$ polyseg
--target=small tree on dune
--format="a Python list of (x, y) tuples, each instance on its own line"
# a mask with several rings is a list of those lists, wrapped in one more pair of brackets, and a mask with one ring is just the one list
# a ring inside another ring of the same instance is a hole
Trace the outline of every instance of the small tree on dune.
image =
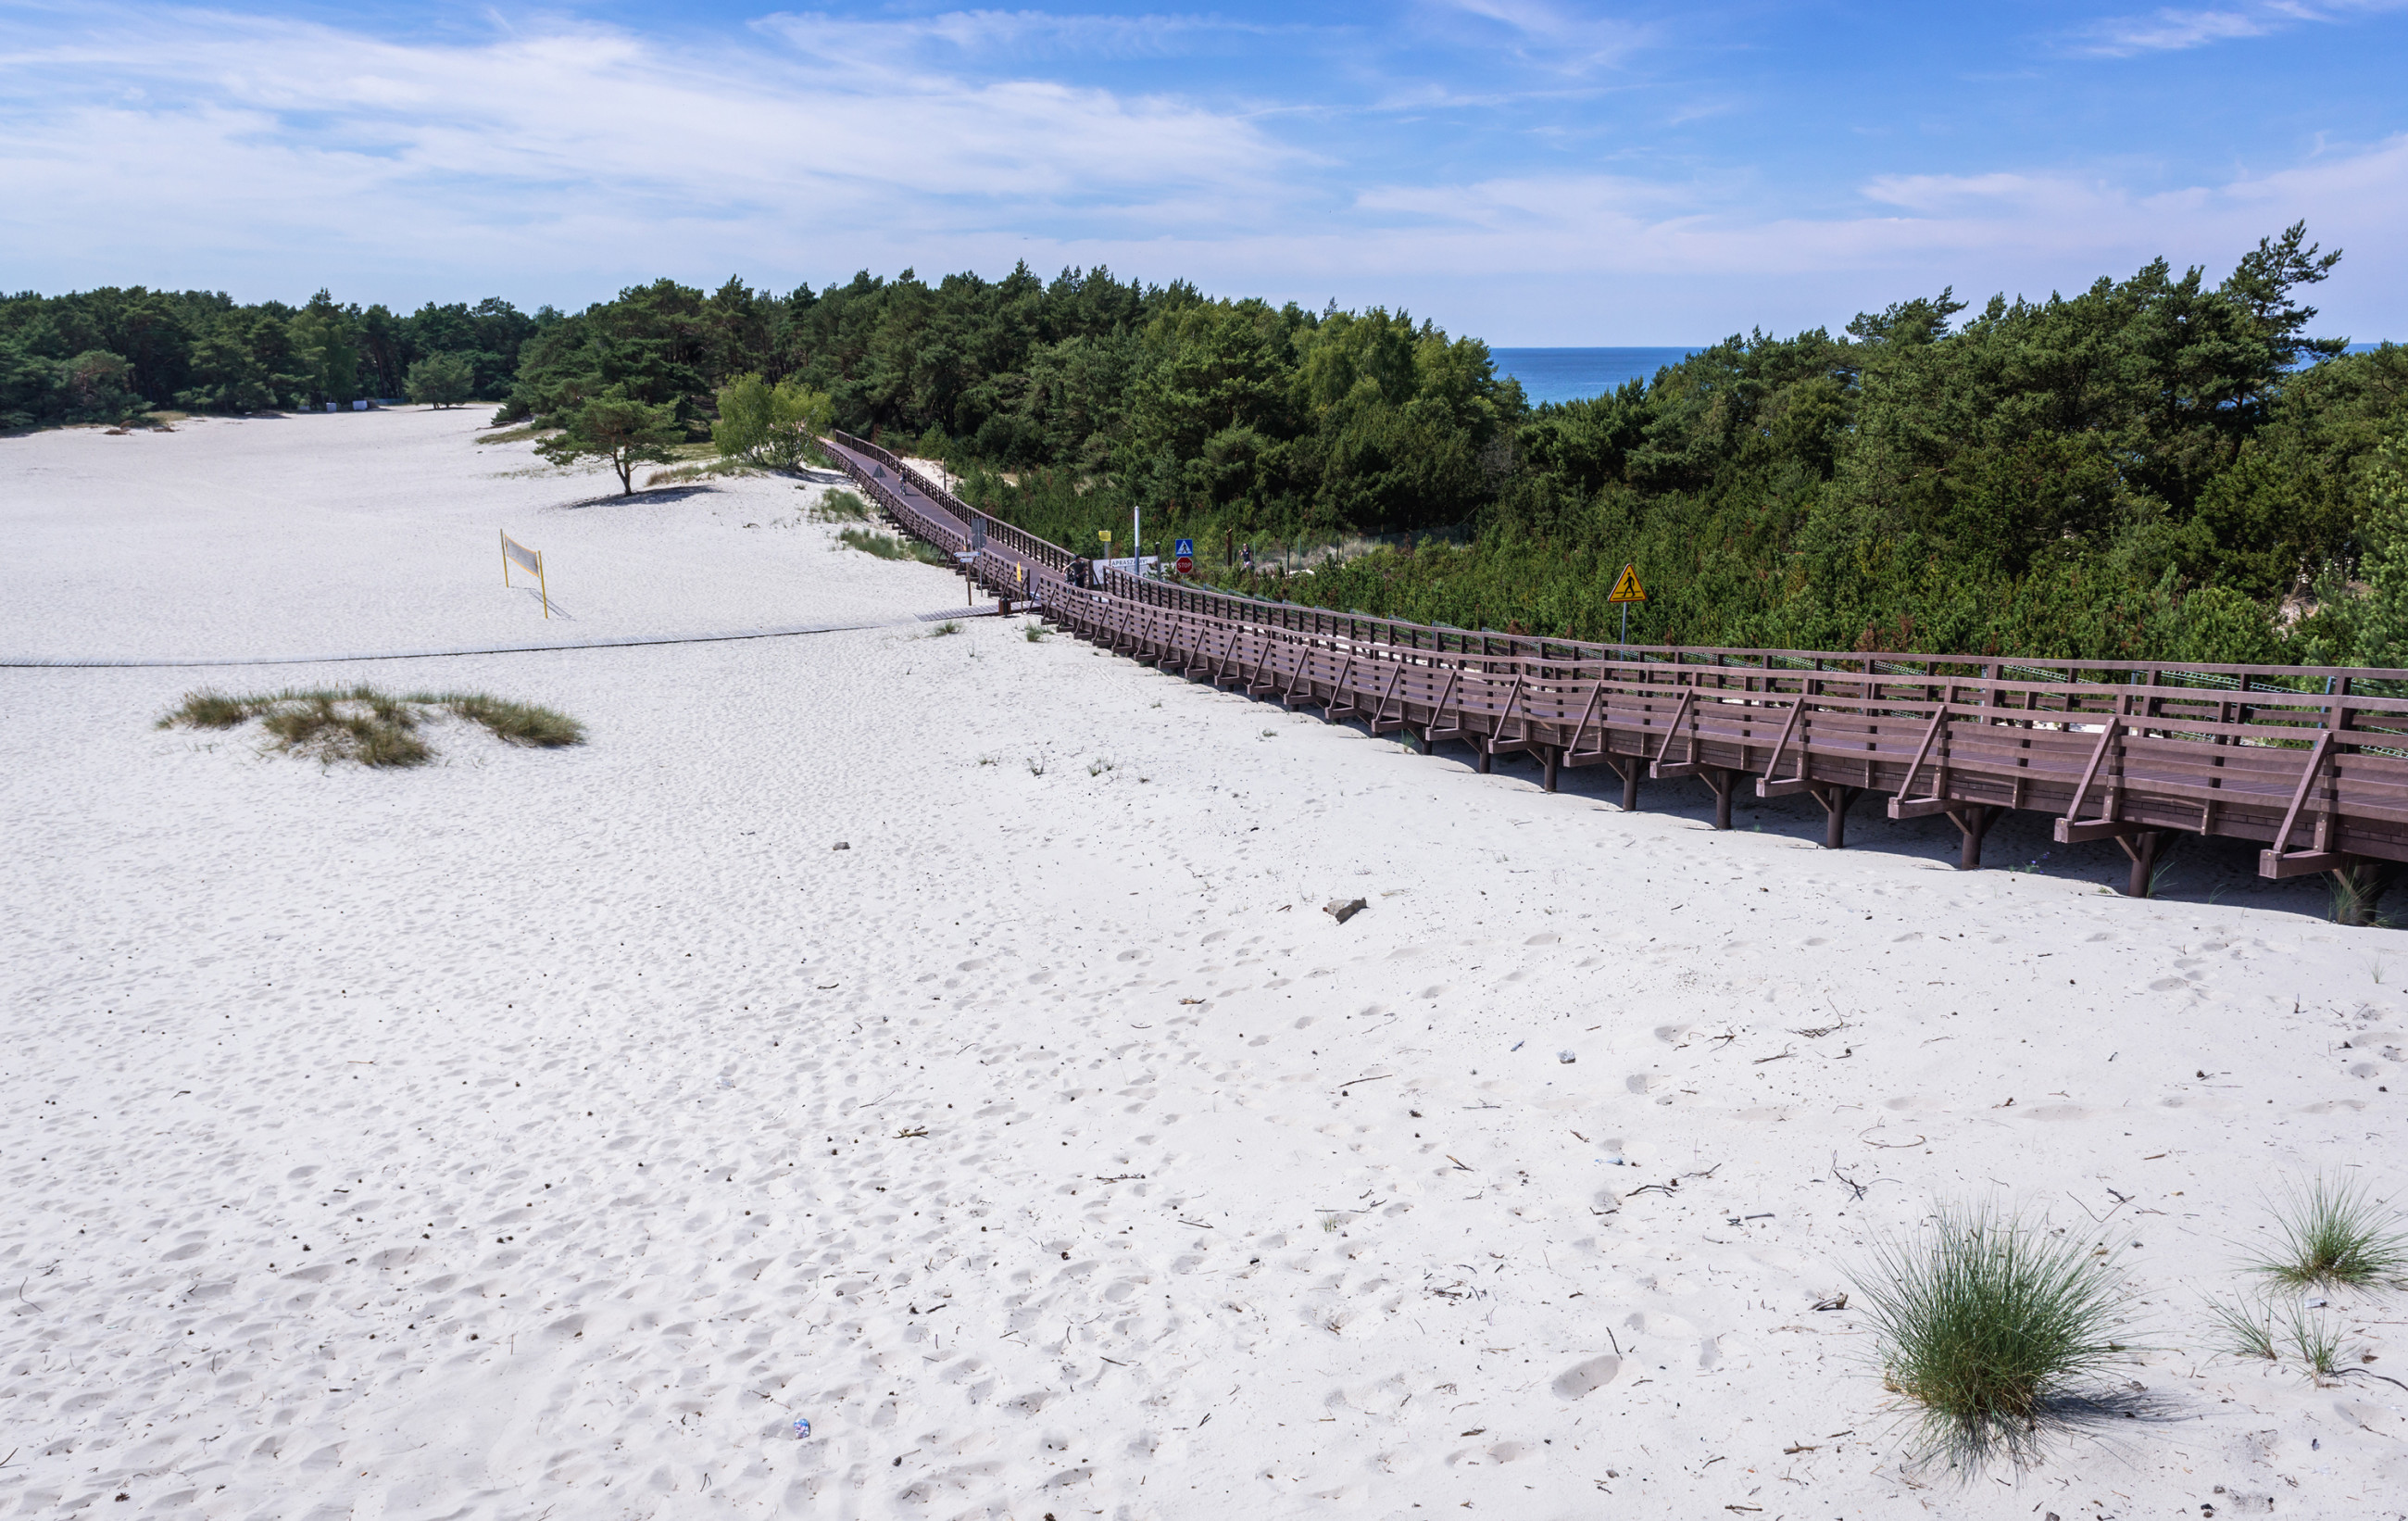
[(672, 446), (683, 440), (683, 431), (675, 419), (674, 406), (650, 405), (627, 396), (624, 385), (613, 385), (557, 418), (562, 431), (537, 446), (538, 452), (555, 465), (566, 466), (584, 459), (601, 459), (610, 466), (622, 481), (623, 495), (632, 495), (632, 473), (638, 464), (670, 462)]
[(420, 359), (410, 366), (405, 378), (405, 394), (411, 402), (430, 405), (439, 409), (469, 400), (474, 387), (474, 368), (465, 356), (455, 353), (437, 353)]
[(712, 437), (722, 457), (791, 470), (817, 454), (817, 435), (829, 424), (834, 411), (829, 395), (789, 380), (772, 385), (755, 373), (738, 377), (717, 393), (718, 420), (712, 427)]

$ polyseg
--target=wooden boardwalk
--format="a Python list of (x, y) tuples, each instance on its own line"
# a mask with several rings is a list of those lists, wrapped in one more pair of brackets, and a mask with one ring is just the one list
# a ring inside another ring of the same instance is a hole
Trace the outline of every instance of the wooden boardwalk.
[(2059, 843), (2114, 839), (2130, 858), (2129, 892), (2145, 897), (2162, 841), (2174, 832), (2256, 841), (2263, 877), (2339, 872), (2354, 903), (2370, 903), (2388, 863), (2408, 861), (2408, 671), (2288, 667), (2224, 667), (1608, 645), (1458, 630), (1256, 600), (1107, 571), (1096, 585), (1074, 585), (1071, 552), (973, 509), (878, 446), (838, 433), (828, 439), (831, 454), (907, 531), (966, 558), (967, 571), (1001, 597), (1033, 602), (1048, 620), (1096, 643), (1201, 681), (1436, 744), (1464, 743), (1484, 772), (1498, 754), (1528, 753), (1551, 791), (1562, 768), (1603, 764), (1622, 780), (1624, 807), (1638, 808), (1641, 782), (1696, 777), (1715, 797), (1715, 828), (1728, 828), (1734, 789), (1749, 785), (1757, 798), (1807, 794), (1827, 812), (1827, 845), (1842, 847), (1849, 813), (1872, 795), (1894, 820), (1945, 815), (1963, 837), (1962, 868), (1978, 868), (1985, 831), (2008, 809), (2049, 812)]

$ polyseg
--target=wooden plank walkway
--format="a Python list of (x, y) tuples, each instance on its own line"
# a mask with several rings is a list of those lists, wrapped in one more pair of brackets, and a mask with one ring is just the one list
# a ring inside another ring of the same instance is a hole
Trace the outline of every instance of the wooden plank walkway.
[(2130, 858), (2129, 892), (2145, 897), (2163, 839), (2178, 832), (2257, 841), (2263, 877), (2340, 872), (2368, 899), (2386, 863), (2408, 861), (2408, 671), (2286, 667), (2232, 667), (1605, 645), (1451, 629), (1263, 601), (1109, 573), (1083, 586), (1069, 552), (977, 511), (884, 450), (840, 433), (827, 439), (832, 456), (909, 532), (970, 559), (967, 571), (1001, 597), (1028, 600), (1067, 631), (1168, 670), (1423, 742), (1466, 744), (1484, 773), (1498, 754), (1528, 753), (1552, 791), (1562, 767), (1606, 765), (1621, 778), (1625, 809), (1639, 807), (1641, 782), (1697, 777), (1715, 796), (1715, 828), (1729, 828), (1733, 790), (1747, 784), (1757, 797), (1809, 795), (1827, 811), (1827, 845), (1843, 847), (1847, 817), (1867, 795), (1881, 796), (1890, 819), (1947, 816), (1962, 835), (1961, 868), (1977, 868), (1986, 830), (2009, 809), (2052, 813), (2059, 843), (2114, 839)]

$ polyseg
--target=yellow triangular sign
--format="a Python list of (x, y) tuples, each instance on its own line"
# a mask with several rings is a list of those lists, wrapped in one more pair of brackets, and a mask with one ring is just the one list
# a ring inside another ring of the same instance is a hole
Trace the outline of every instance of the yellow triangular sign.
[(1647, 596), (1636, 575), (1634, 565), (1626, 565), (1607, 600), (1612, 603), (1645, 602)]

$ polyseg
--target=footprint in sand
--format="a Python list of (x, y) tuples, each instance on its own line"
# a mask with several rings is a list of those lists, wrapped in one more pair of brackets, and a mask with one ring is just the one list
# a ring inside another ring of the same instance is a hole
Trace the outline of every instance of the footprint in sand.
[(1561, 1399), (1571, 1400), (1582, 1399), (1611, 1383), (1618, 1373), (1622, 1359), (1613, 1356), (1601, 1356), (1582, 1362), (1564, 1371), (1552, 1382), (1551, 1388)]

